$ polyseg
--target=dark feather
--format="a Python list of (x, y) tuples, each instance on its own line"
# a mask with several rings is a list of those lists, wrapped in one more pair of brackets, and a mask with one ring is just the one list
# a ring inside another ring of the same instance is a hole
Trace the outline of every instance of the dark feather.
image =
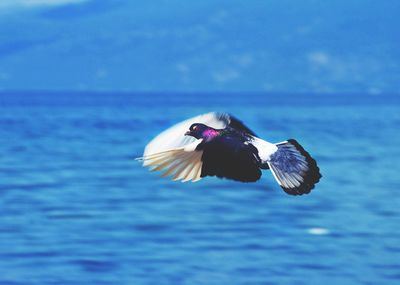
[(304, 181), (301, 186), (295, 189), (291, 189), (282, 187), (285, 192), (291, 195), (298, 195), (307, 194), (311, 192), (311, 191), (319, 181), (322, 176), (315, 160), (311, 156), (297, 141), (293, 139), (289, 139), (288, 142), (295, 146), (298, 151), (304, 156), (307, 162), (309, 169), (304, 175)]
[(217, 113), (219, 117), (220, 120), (224, 121), (226, 125), (240, 132), (249, 134), (253, 136), (256, 136), (256, 134), (250, 129), (241, 121), (239, 120), (235, 117), (229, 114), (225, 113)]
[(246, 137), (236, 132), (229, 132), (231, 133), (226, 133), (208, 142), (204, 142), (199, 145), (198, 148), (203, 150), (202, 161), (203, 161), (201, 177), (210, 176), (224, 177), (230, 179), (245, 182), (253, 182), (258, 180), (261, 176), (261, 172), (259, 168), (259, 160), (257, 148), (250, 144), (244, 144)]
[[(283, 190), (290, 195), (300, 195), (309, 193), (319, 181), (322, 176), (316, 162), (304, 148), (294, 139), (289, 139), (288, 141), (277, 144), (278, 149), (271, 157), (270, 163), (272, 168)], [(293, 186), (293, 181), (300, 182), (300, 185)], [(301, 179), (297, 179), (300, 175)], [(296, 176), (292, 175), (296, 173)], [(288, 181), (292, 181), (289, 184)]]

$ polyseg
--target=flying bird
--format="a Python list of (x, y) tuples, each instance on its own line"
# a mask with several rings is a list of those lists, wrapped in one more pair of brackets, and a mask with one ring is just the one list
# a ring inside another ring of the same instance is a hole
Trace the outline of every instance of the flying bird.
[(137, 159), (142, 161), (144, 166), (149, 167), (154, 171), (164, 171), (163, 176), (172, 176), (172, 180), (190, 181), (195, 182), (207, 176), (215, 176), (221, 178), (226, 178), (242, 182), (254, 182), (260, 179), (263, 170), (269, 169), (277, 182), (286, 193), (292, 195), (300, 195), (309, 193), (322, 176), (315, 161), (310, 155), (296, 140), (292, 139), (277, 143), (271, 143), (257, 137), (255, 133), (247, 127), (239, 120), (230, 114), (224, 113), (211, 112), (184, 121), (164, 131), (147, 144), (142, 157)]

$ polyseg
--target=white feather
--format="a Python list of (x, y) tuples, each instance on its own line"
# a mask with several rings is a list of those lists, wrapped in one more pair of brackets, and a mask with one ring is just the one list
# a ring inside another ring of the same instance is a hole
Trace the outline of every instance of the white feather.
[(264, 163), (270, 160), (271, 155), (277, 151), (278, 149), (278, 147), (274, 144), (261, 139), (256, 137), (252, 137), (252, 139), (251, 144), (257, 148), (259, 157), (260, 157), (263, 163)]
[(197, 145), (203, 141), (202, 140), (196, 140), (191, 144), (181, 147), (173, 149), (150, 154), (139, 159), (143, 161), (143, 166), (151, 167), (151, 170), (156, 171), (164, 171), (163, 176), (168, 176), (173, 175), (172, 180), (182, 180), (182, 182), (190, 181), (194, 182), (200, 180), (201, 178), (202, 161), (201, 159), (203, 151), (196, 150)]

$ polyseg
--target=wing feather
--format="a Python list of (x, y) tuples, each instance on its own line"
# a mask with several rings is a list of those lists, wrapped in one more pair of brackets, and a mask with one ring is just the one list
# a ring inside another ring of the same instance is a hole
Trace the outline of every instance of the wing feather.
[(192, 164), (191, 157), (190, 155), (186, 155), (182, 161), (178, 166), (176, 169), (175, 174), (172, 179), (173, 181), (182, 179), (181, 176), (189, 169)]
[(164, 171), (161, 176), (163, 177), (168, 176), (172, 176), (172, 180), (182, 180), (182, 182), (191, 181), (189, 180), (196, 181), (200, 179), (202, 163), (201, 157), (202, 159), (203, 150), (196, 150), (196, 146), (201, 143), (202, 140), (196, 140), (191, 144), (183, 147), (146, 155), (138, 159), (143, 161), (143, 166), (150, 167), (152, 171)]
[(198, 163), (196, 166), (196, 171), (194, 175), (193, 176), (192, 182), (196, 182), (200, 180), (201, 179), (202, 163)]

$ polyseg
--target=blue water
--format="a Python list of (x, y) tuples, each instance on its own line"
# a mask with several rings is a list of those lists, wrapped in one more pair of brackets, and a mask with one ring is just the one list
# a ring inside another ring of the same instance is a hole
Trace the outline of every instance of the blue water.
[[(229, 94), (72, 94), (64, 93), (4, 94), (0, 94), (0, 284), (213, 284), (400, 284), (400, 180), (399, 176), (400, 138), (400, 98), (392, 96), (335, 95)], [(294, 137), (317, 159), (324, 177), (310, 195), (296, 197), (285, 195), (267, 171), (258, 183), (245, 184), (208, 177), (197, 183), (172, 182), (146, 170), (132, 158), (140, 155), (146, 143), (163, 129), (185, 118), (213, 110), (229, 111), (244, 121), (261, 137), (275, 142)]]

